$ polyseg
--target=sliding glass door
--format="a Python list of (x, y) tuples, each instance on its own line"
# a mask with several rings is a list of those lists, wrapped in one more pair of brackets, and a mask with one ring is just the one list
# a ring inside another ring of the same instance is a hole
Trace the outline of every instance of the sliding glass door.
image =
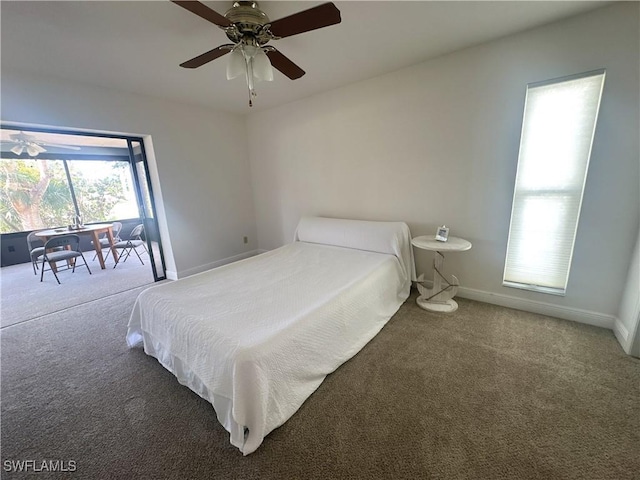
[(21, 235), (31, 231), (69, 226), (79, 214), (85, 224), (120, 221), (132, 225), (143, 222), (151, 266), (156, 281), (166, 278), (164, 259), (144, 145), (141, 138), (85, 132), (74, 132), (40, 128), (26, 129), (3, 124), (0, 129), (0, 234)]
[(152, 192), (151, 181), (149, 174), (144, 147), (141, 139), (128, 139), (128, 148), (131, 161), (131, 165), (138, 195), (138, 202), (140, 214), (145, 230), (145, 238), (155, 280), (158, 281), (166, 278), (164, 257), (155, 210), (155, 205)]

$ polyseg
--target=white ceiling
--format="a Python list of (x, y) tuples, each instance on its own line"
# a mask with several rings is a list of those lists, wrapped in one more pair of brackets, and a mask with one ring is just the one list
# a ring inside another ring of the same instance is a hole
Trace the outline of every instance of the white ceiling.
[[(52, 1), (48, 2), (0, 1), (2, 69), (23, 71), (79, 81), (111, 88), (208, 106), (221, 111), (248, 113), (246, 85), (241, 77), (227, 82), (225, 56), (195, 70), (182, 69), (178, 64), (228, 41), (222, 30), (168, 1)], [(425, 61), (430, 58), (600, 7), (609, 3), (596, 1), (475, 1), (335, 1), (342, 16), (341, 24), (283, 39), (272, 44), (308, 73), (294, 82), (277, 72), (274, 82), (257, 84), (258, 96), (252, 111), (265, 109)], [(322, 3), (315, 1), (262, 1), (259, 6), (274, 20)], [(231, 6), (231, 2), (203, 2), (221, 14)]]

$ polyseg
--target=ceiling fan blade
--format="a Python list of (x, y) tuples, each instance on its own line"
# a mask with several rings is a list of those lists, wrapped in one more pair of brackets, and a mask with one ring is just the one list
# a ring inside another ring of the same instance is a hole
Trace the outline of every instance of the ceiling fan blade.
[[(81, 148), (80, 147), (68, 145), (52, 143), (40, 142), (35, 145), (52, 146), (58, 148), (68, 149), (73, 150), (81, 150)], [(43, 149), (43, 151), (47, 151), (45, 150)]]
[(329, 2), (295, 14), (271, 22), (270, 27), (270, 31), (274, 36), (282, 38), (310, 31), (332, 25), (337, 24), (341, 22), (340, 12), (334, 4)]
[(220, 27), (228, 27), (233, 24), (226, 18), (198, 1), (192, 1), (170, 0), (174, 3), (183, 8)]
[(266, 53), (273, 67), (280, 71), (289, 78), (293, 80), (297, 79), (305, 75), (305, 71), (303, 70), (289, 59), (273, 47), (272, 47), (266, 51)]
[(220, 57), (230, 52), (234, 45), (232, 44), (226, 44), (217, 47), (207, 52), (185, 62), (179, 65), (182, 66), (180, 67), (193, 69), (199, 67)]
[(10, 137), (11, 141), (16, 142), (30, 142), (35, 140), (35, 136), (26, 134), (22, 131), (18, 132), (20, 133), (15, 134), (11, 134)]

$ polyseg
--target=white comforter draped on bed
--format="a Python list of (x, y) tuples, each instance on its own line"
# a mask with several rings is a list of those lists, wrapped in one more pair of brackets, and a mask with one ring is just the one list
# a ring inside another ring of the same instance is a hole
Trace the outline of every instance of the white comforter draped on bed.
[(270, 252), (174, 282), (153, 287), (141, 293), (134, 307), (127, 335), (130, 347), (143, 342), (146, 353), (155, 357), (183, 383), (214, 405), (219, 420), (231, 435), (231, 442), (246, 455), (256, 450), (268, 433), (285, 422), (318, 387), (326, 376), (360, 350), (384, 325), (408, 296), (411, 283), (404, 264), (394, 255), (324, 245), (296, 242)]

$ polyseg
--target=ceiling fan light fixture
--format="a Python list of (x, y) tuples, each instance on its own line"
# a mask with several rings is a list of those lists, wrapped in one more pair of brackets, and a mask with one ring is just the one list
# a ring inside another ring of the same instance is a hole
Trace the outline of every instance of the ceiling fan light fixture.
[(254, 55), (252, 59), (253, 67), (253, 73), (255, 77), (259, 80), (266, 81), (273, 81), (274, 78), (273, 73), (273, 69), (271, 64), (265, 52), (260, 48), (259, 51)]
[(246, 63), (244, 55), (241, 46), (233, 49), (229, 57), (227, 65), (227, 79), (230, 80), (235, 78), (246, 73)]
[(244, 43), (240, 43), (232, 49), (227, 65), (227, 79), (230, 80), (244, 74), (249, 92), (249, 106), (252, 106), (252, 98), (256, 96), (254, 85), (255, 80), (273, 81), (273, 69), (270, 60), (262, 48), (258, 46)]
[(27, 146), (27, 153), (28, 153), (30, 157), (37, 157), (40, 152), (37, 148), (32, 145), (28, 145), (30, 146)]
[(27, 146), (27, 152), (30, 156), (34, 157), (38, 155), (40, 153), (46, 151), (45, 149), (36, 144), (32, 144)]
[(11, 152), (17, 155), (21, 155), (24, 150), (24, 146), (20, 145), (15, 145), (12, 149), (11, 147)]

